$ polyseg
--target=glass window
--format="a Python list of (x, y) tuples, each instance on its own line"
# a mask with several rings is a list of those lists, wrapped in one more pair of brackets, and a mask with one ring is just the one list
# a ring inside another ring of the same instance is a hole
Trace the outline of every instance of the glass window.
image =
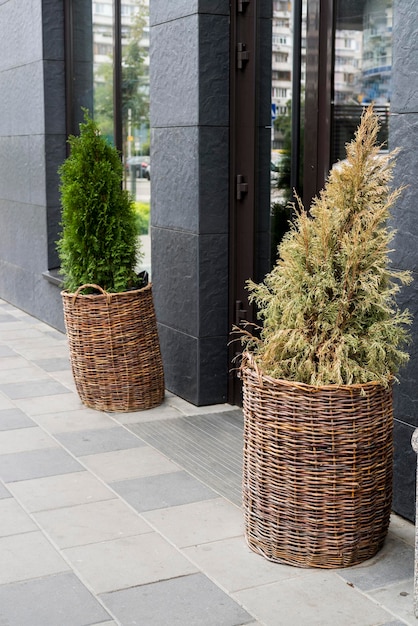
[(392, 0), (337, 0), (336, 5), (336, 24), (334, 44), (335, 54), (335, 62), (333, 80), (334, 98), (333, 96), (332, 121), (331, 164), (345, 157), (345, 143), (351, 140), (358, 125), (363, 106), (373, 102), (382, 124), (380, 142), (388, 141), (388, 119), (390, 107), (390, 87), (392, 56)]

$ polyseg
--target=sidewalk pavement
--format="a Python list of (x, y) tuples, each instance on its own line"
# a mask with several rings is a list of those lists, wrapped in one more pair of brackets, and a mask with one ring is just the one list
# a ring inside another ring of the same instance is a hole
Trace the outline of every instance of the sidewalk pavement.
[(385, 547), (375, 558), (359, 566), (338, 570), (307, 570), (271, 563), (248, 549), (243, 536), (243, 517), (239, 506), (242, 411), (229, 405), (198, 408), (167, 392), (163, 406), (148, 411), (125, 414), (108, 414), (84, 408), (76, 394), (69, 366), (65, 336), (0, 299), (0, 626), (174, 625), (231, 626), (243, 624), (273, 626), (363, 626), (416, 624), (413, 609), (414, 526), (394, 515)]

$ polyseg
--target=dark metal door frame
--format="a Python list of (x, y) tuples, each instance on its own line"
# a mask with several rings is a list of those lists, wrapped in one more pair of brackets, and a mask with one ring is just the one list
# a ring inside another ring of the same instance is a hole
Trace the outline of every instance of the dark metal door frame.
[(330, 164), (331, 118), (334, 24), (334, 0), (309, 0), (307, 16), (305, 116), (304, 170), (303, 199), (305, 208), (309, 207), (311, 200), (323, 186), (329, 172)]
[[(232, 0), (230, 22), (230, 192), (229, 291), (229, 326), (238, 325), (244, 321), (254, 321), (254, 308), (249, 305), (245, 285), (246, 280), (254, 277), (255, 239), (255, 204), (257, 179), (256, 175), (257, 135), (257, 43), (258, 5), (257, 0)], [(232, 370), (229, 377), (228, 401), (235, 404), (241, 404), (241, 386), (235, 374)], [(232, 361), (241, 350), (240, 344), (233, 342), (230, 347), (229, 356), (230, 368), (234, 367)]]

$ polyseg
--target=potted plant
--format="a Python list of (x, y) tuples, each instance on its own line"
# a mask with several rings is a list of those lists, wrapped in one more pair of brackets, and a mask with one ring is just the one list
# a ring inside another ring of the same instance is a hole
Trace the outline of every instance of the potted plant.
[(70, 154), (58, 171), (61, 179), (62, 231), (57, 245), (64, 279), (63, 301), (65, 322), (69, 343), (72, 369), (77, 389), (83, 403), (92, 408), (109, 411), (128, 411), (151, 408), (161, 403), (164, 396), (164, 378), (151, 287), (144, 272), (137, 275), (135, 270), (140, 254), (133, 203), (127, 191), (122, 189), (123, 168), (118, 151), (102, 135), (86, 109), (84, 123), (80, 124), (80, 135), (69, 137)]
[(388, 247), (393, 235), (388, 223), (390, 208), (401, 192), (390, 189), (395, 152), (385, 154), (377, 143), (378, 119), (371, 106), (364, 112), (354, 139), (347, 147), (347, 158), (332, 170), (323, 191), (313, 200), (309, 214), (298, 204), (294, 223), (280, 245), (278, 262), (261, 285), (248, 281), (251, 302), (256, 302), (263, 326), (258, 337), (244, 332), (243, 341), (246, 346), (240, 370), (243, 381), (243, 406), (245, 422), (243, 498), (247, 541), (252, 549), (274, 561), (305, 567), (342, 567), (361, 562), (375, 554), (383, 544), (388, 529), (392, 494), (392, 383), (397, 370), (409, 358), (404, 349), (408, 336), (409, 313), (398, 308), (395, 298), (401, 284), (410, 281), (409, 273), (391, 269)]

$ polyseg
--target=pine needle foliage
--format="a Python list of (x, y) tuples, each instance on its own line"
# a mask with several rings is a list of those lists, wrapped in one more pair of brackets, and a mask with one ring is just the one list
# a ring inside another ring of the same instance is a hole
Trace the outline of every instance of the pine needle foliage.
[(364, 383), (374, 381), (387, 385), (408, 357), (405, 347), (408, 337), (409, 313), (398, 308), (395, 297), (402, 285), (411, 281), (409, 272), (396, 271), (390, 267), (389, 246), (394, 234), (388, 224), (390, 208), (401, 193), (401, 189), (391, 190), (395, 152), (383, 154), (377, 142), (379, 123), (372, 106), (364, 112), (353, 141), (346, 146), (347, 158), (332, 170), (322, 192), (313, 200), (309, 215), (298, 200), (296, 220), (279, 247), (279, 260), (261, 285), (248, 280), (250, 300), (256, 302), (263, 325), (260, 339), (244, 336), (243, 341), (254, 354), (257, 364), (265, 374), (318, 386)]
[(64, 286), (71, 292), (84, 284), (93, 283), (110, 292), (120, 292), (136, 286), (138, 281), (135, 271), (135, 266), (140, 255), (134, 206), (128, 192), (122, 189), (123, 167), (117, 149), (109, 144), (101, 134), (97, 125), (84, 109), (84, 123), (80, 123), (80, 136), (69, 136), (70, 154), (58, 170), (62, 181), (60, 187), (62, 210), (62, 231), (57, 247), (61, 263), (61, 270), (64, 276)]

